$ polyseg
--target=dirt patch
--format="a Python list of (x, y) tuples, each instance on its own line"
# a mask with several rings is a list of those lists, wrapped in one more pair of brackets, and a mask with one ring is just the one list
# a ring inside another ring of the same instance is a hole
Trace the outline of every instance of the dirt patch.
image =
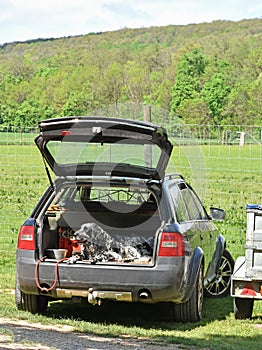
[(261, 329), (262, 329), (262, 324), (254, 324), (253, 326), (256, 328)]
[[(19, 320), (16, 321), (8, 318), (0, 318), (0, 350), (12, 350), (16, 349), (23, 350), (70, 350), (74, 349), (91, 350), (142, 350), (177, 350), (182, 348), (178, 345), (174, 344), (165, 344), (161, 345), (148, 339), (115, 338), (98, 336), (82, 333), (74, 332), (72, 327), (68, 326), (49, 326), (36, 323), (29, 323), (25, 321)], [(1, 330), (5, 330), (4, 334), (1, 334)]]

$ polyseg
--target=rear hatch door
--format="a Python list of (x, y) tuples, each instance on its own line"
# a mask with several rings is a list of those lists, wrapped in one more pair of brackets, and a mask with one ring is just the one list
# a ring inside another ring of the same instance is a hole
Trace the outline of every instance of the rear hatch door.
[(101, 117), (68, 117), (45, 120), (39, 123), (40, 134), (36, 137), (35, 142), (46, 161), (56, 176), (112, 176), (135, 177), (147, 179), (163, 179), (172, 150), (172, 145), (168, 139), (165, 129), (154, 124), (124, 119)]

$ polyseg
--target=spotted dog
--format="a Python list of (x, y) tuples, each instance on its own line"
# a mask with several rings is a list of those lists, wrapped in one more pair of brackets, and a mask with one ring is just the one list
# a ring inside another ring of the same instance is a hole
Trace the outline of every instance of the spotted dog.
[(88, 260), (93, 263), (97, 262), (114, 261), (130, 260), (139, 259), (141, 255), (138, 250), (134, 247), (130, 246), (126, 246), (109, 235), (105, 230), (95, 223), (84, 223), (78, 231), (75, 232), (75, 239), (82, 244), (83, 249), (82, 250), (83, 259)]

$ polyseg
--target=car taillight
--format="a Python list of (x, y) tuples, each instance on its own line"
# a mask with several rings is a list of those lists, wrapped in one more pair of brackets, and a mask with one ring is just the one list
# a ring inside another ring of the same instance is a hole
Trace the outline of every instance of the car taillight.
[(67, 130), (63, 130), (61, 133), (62, 136), (70, 136), (71, 135), (71, 131)]
[(34, 233), (35, 231), (35, 227), (33, 226), (27, 226), (25, 225), (20, 228), (20, 232), (19, 232), (17, 248), (19, 249), (30, 250), (35, 250), (35, 237)]
[(158, 256), (165, 257), (180, 256), (184, 256), (185, 251), (184, 244), (184, 238), (182, 234), (175, 232), (163, 232), (161, 238), (159, 249)]

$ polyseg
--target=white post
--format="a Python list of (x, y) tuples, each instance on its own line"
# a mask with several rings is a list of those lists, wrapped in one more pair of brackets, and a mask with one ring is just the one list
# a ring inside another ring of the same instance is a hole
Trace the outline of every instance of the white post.
[(239, 140), (239, 146), (244, 146), (245, 142), (245, 132), (236, 132), (240, 135)]

